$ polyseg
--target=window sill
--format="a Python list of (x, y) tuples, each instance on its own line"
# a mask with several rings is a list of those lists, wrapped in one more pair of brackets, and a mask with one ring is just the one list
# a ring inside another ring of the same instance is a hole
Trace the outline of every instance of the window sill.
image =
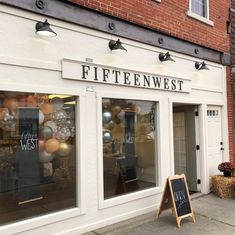
[(214, 26), (214, 22), (206, 18), (194, 13), (190, 11), (187, 11), (187, 16), (188, 16), (202, 22), (203, 23), (204, 23), (213, 27)]

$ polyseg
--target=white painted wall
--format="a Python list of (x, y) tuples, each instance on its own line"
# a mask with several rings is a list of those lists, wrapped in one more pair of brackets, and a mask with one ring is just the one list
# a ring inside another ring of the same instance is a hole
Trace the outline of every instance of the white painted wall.
[[(56, 234), (77, 234), (110, 224), (157, 209), (166, 178), (174, 173), (172, 118), (172, 102), (199, 104), (199, 112), (201, 116), (199, 122), (200, 128), (199, 132), (201, 148), (200, 152), (202, 173), (202, 192), (209, 192), (208, 164), (207, 159), (206, 105), (220, 105), (222, 109), (222, 118), (225, 128), (223, 129), (224, 145), (223, 159), (228, 158), (228, 146), (225, 67), (214, 63), (208, 62), (209, 71), (197, 71), (194, 67), (195, 58), (171, 52), (176, 62), (172, 63), (161, 63), (158, 59), (158, 53), (165, 50), (120, 38), (129, 52), (122, 54), (111, 53), (108, 47), (109, 39), (118, 39), (111, 35), (84, 28), (53, 19), (48, 19), (54, 31), (59, 35), (55, 38), (49, 39), (38, 38), (35, 34), (35, 25), (37, 21), (43, 21), (45, 17), (5, 6), (0, 4), (0, 72), (0, 90), (8, 90), (68, 94), (78, 95), (80, 99), (79, 129), (80, 133), (78, 175), (80, 184), (78, 196), (80, 203), (79, 208), (60, 212), (0, 227), (0, 234), (11, 234), (15, 233), (27, 235)], [(158, 147), (159, 187), (103, 201), (102, 196), (102, 159), (100, 139), (101, 133), (101, 100), (102, 96), (151, 100), (158, 101), (158, 130), (159, 140)], [(191, 93), (179, 93), (138, 88), (118, 87), (111, 85), (96, 84), (62, 79), (61, 62), (63, 58), (85, 61), (85, 58), (92, 58), (95, 63), (156, 74), (181, 78), (190, 79), (192, 88)], [(94, 92), (86, 91), (87, 86), (93, 86)]]

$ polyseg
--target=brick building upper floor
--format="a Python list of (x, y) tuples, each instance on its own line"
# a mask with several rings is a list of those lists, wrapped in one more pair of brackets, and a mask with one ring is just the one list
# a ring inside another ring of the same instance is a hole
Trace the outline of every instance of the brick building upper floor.
[(229, 9), (231, 4), (229, 0), (222, 1), (218, 0), (163, 0), (121, 0), (123, 1), (115, 0), (69, 0), (69, 1), (118, 18), (158, 31), (165, 33), (172, 36), (220, 51), (229, 52), (230, 48), (230, 43), (228, 31), (229, 19)]

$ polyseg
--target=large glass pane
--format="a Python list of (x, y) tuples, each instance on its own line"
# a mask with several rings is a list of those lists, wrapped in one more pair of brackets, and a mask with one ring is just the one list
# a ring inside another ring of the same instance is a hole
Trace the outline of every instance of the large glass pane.
[(0, 91), (0, 223), (3, 224), (20, 220), (27, 218), (50, 213), (69, 208), (76, 207), (77, 203), (76, 198), (76, 175), (75, 132), (75, 117), (76, 97), (53, 94), (41, 94), (17, 92), (8, 92)]
[(155, 147), (156, 139), (156, 103), (151, 101), (127, 100), (120, 99), (102, 98), (103, 140), (103, 158), (104, 180), (104, 199), (131, 192), (142, 190), (156, 186), (156, 166), (155, 162), (156, 156), (156, 151)]
[(201, 16), (206, 17), (207, 17), (207, 0), (191, 0), (191, 8), (192, 12), (193, 12)]

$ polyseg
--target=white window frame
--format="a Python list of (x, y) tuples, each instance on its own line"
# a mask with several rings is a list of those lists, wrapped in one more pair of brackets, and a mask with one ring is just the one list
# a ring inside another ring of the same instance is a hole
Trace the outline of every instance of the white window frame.
[(193, 12), (192, 11), (192, 7), (191, 9), (192, 1), (194, 0), (189, 0), (189, 10), (187, 12), (187, 16), (188, 16), (202, 22), (203, 23), (207, 24), (211, 26), (214, 26), (214, 22), (209, 19), (210, 18), (209, 13), (209, 0), (205, 0), (206, 2), (206, 16), (204, 17)]
[[(76, 119), (75, 123), (76, 127), (76, 179), (77, 177), (76, 186), (76, 193), (77, 205), (73, 206), (75, 208), (63, 209), (57, 212), (50, 212), (44, 215), (37, 215), (31, 218), (22, 218), (22, 220), (14, 222), (14, 221), (6, 225), (0, 225), (0, 234), (10, 234), (23, 232), (32, 229), (49, 224), (55, 223), (64, 220), (82, 215), (86, 213), (86, 202), (85, 187), (86, 189), (85, 180), (85, 162), (84, 158), (85, 154), (85, 141), (83, 137), (86, 130), (84, 126), (85, 118), (83, 114), (85, 113), (85, 96), (83, 92), (79, 92), (75, 89), (65, 89), (53, 87), (48, 86), (48, 87), (39, 88), (35, 85), (28, 85), (17, 82), (15, 83), (9, 83), (1, 87), (1, 91), (9, 91), (24, 92), (28, 91), (37, 93), (56, 94), (76, 96), (80, 104), (76, 103)], [(12, 87), (17, 87), (17, 89), (12, 89)]]
[(157, 111), (156, 112), (157, 116), (156, 127), (156, 132), (158, 137), (155, 144), (157, 146), (155, 149), (157, 155), (156, 158), (156, 181), (158, 185), (152, 188), (146, 189), (122, 195), (118, 195), (112, 198), (108, 199), (104, 199), (103, 164), (103, 142), (102, 138), (98, 138), (98, 187), (99, 205), (99, 209), (103, 209), (107, 208), (126, 203), (131, 201), (158, 194), (162, 193), (163, 187), (162, 189), (161, 170), (161, 161), (160, 157), (161, 155), (160, 140), (161, 140), (160, 136), (159, 117), (161, 98), (157, 96), (146, 96), (143, 98), (141, 98), (137, 95), (120, 94), (119, 92), (118, 94), (103, 92), (99, 92), (97, 95), (97, 130), (98, 136), (102, 136), (102, 98), (126, 99), (136, 100), (151, 101), (156, 102)]

